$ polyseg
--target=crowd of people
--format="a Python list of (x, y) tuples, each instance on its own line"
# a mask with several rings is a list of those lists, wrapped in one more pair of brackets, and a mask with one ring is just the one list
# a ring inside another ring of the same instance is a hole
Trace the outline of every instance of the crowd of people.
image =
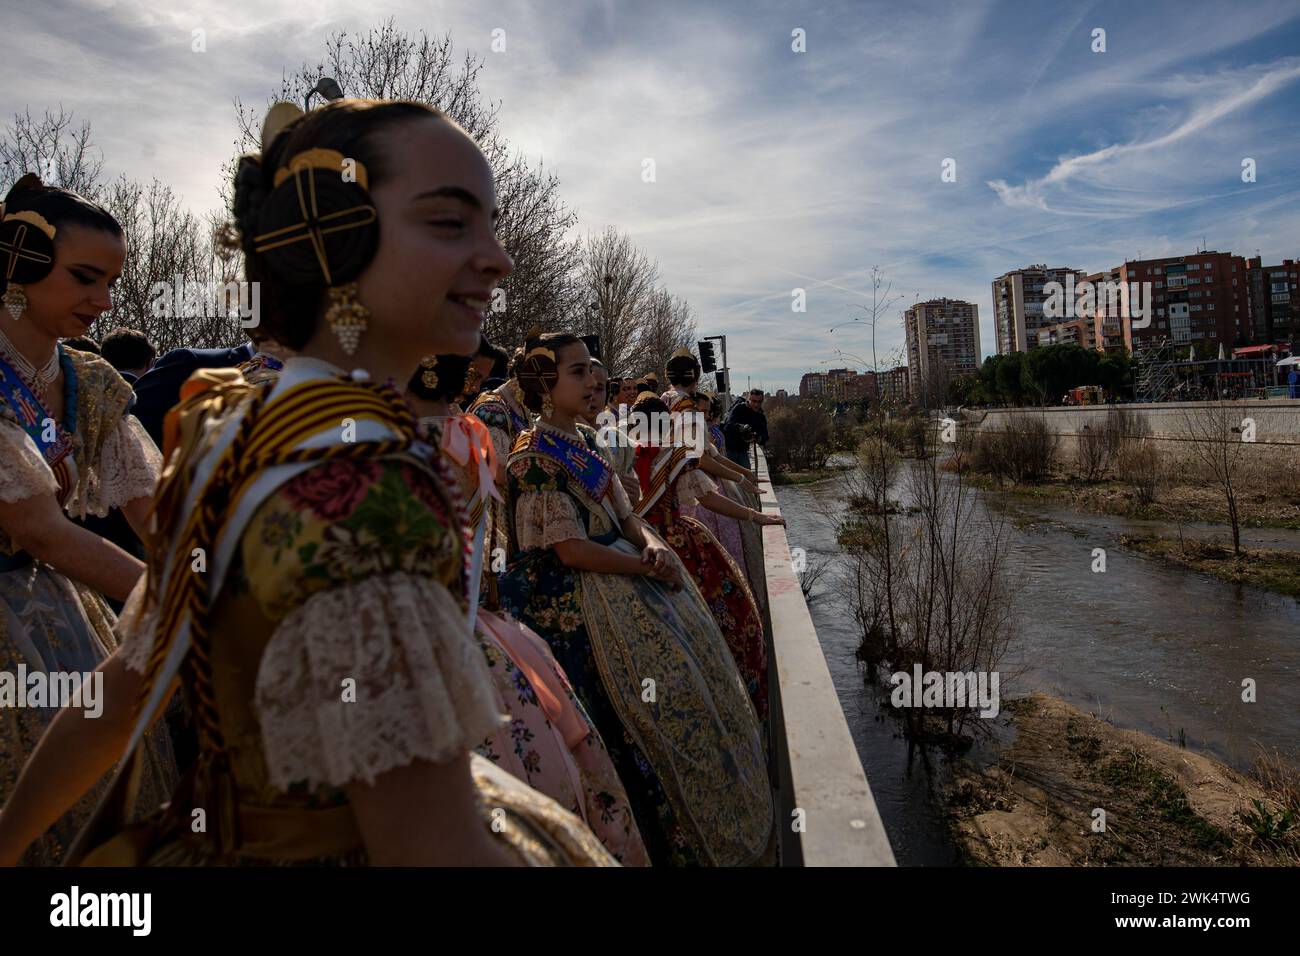
[(28, 174), (9, 190), (0, 219), (0, 462), (0, 865), (763, 865), (776, 859), (775, 809), (768, 765), (768, 673), (761, 526), (782, 521), (762, 512), (749, 447), (767, 441), (760, 390), (730, 408), (699, 389), (700, 362), (683, 348), (657, 373), (609, 378), (596, 337), (540, 329), (510, 356), (482, 336), (483, 313), (513, 264), (496, 237), (493, 174), (474, 140), (438, 110), (403, 101), (339, 100), (309, 112), (277, 103), (264, 123), (260, 152), (240, 158), (227, 237), (263, 302), (252, 340), (234, 349), (155, 351), (141, 333), (117, 329), (98, 345), (84, 336), (110, 303), (130, 239), (103, 208)]

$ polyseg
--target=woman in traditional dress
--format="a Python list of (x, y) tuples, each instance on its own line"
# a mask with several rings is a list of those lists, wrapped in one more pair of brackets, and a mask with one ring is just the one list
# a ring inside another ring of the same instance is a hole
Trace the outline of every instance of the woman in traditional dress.
[(407, 382), (420, 353), (472, 352), (492, 290), (512, 265), (494, 234), (495, 202), (491, 169), (471, 138), (439, 112), (408, 102), (339, 100), (306, 114), (288, 103), (273, 106), (262, 129), (263, 152), (239, 160), (233, 209), (248, 280), (261, 283), (262, 322), (274, 339), (296, 352), (273, 382), (249, 386), (235, 370), (207, 370), (194, 376), (166, 425), (168, 465), (155, 500), (161, 546), (151, 556), (148, 587), (135, 588), (122, 618), (127, 643), (102, 667), (107, 702), (103, 718), (86, 731), (59, 715), (0, 817), (0, 863), (8, 863), (135, 740), (180, 679), (194, 701), (200, 756), (164, 812), (93, 847), (84, 862), (215, 865), (614, 863), (588, 829), (562, 808), (470, 751), (501, 723), (483, 657), (466, 623), (463, 509), (437, 454), (417, 438), (415, 419), (394, 384)]
[[(707, 443), (706, 453), (699, 465), (719, 486), (724, 495), (743, 507), (759, 510), (759, 479), (755, 472), (729, 459), (721, 446), (715, 445), (716, 438)], [(737, 552), (731, 548), (737, 544), (741, 555), (736, 561), (745, 571), (751, 590), (763, 614), (767, 615), (767, 592), (761, 531), (756, 525), (742, 523), (733, 529), (723, 526), (728, 550), (735, 557)], [(672, 387), (660, 397), (672, 412), (683, 413), (697, 409), (700, 368), (698, 360), (688, 349), (679, 349), (667, 362), (667, 374)]]
[[(498, 461), (505, 462), (517, 436), (531, 425), (531, 415), (524, 407), (522, 394), (516, 374), (523, 353), (520, 349), (515, 352), (508, 367), (509, 378), (497, 388), (479, 393), (466, 412), (478, 417), (487, 428)], [(507, 527), (508, 523), (504, 510), (505, 484), (498, 487), (499, 494), (486, 501), (486, 535), (490, 550), (508, 548)], [(494, 608), (498, 603), (496, 592), (497, 582), (496, 577), (486, 577), (482, 585), (483, 596)]]
[(608, 747), (628, 794), (653, 863), (748, 866), (767, 857), (774, 813), (758, 721), (728, 648), (697, 588), (686, 578), (677, 556), (632, 512), (620, 485), (596, 450), (594, 434), (575, 422), (588, 406), (594, 385), (586, 345), (574, 335), (554, 334), (537, 339), (521, 363), (519, 378), (529, 408), (542, 414), (538, 424), (519, 435), (507, 465), (513, 560), (501, 583), (503, 607), (546, 639)]
[[(477, 752), (551, 798), (583, 820), (611, 854), (623, 865), (647, 865), (648, 859), (623, 786), (597, 729), (575, 696), (569, 682), (544, 641), (537, 634), (500, 611), (478, 606), (470, 614), (494, 684), (496, 706), (511, 719), (477, 747)], [(451, 404), (472, 369), (470, 357), (443, 355), (426, 357), (408, 385), (408, 394), (429, 443), (441, 450), (458, 483), (469, 516), (472, 535), (470, 593), (475, 593), (474, 579), (491, 565), (483, 532), (487, 503), (496, 493), (496, 476), (501, 467), (485, 427), (478, 417), (460, 413)]]
[[(784, 523), (784, 519), (735, 504), (716, 492), (714, 484), (700, 471), (701, 454), (684, 440), (684, 434), (694, 430), (682, 415), (696, 416), (694, 410), (676, 413), (667, 443), (659, 445), (652, 440), (638, 447), (636, 469), (643, 492), (637, 511), (674, 550), (704, 598), (728, 644), (760, 719), (768, 712), (766, 644), (761, 615), (740, 568), (710, 532), (697, 519), (683, 514), (684, 507), (697, 504), (717, 513), (759, 525)], [(669, 420), (669, 411), (661, 399), (648, 393), (635, 403), (633, 412), (649, 419)], [(702, 434), (703, 418), (698, 420)]]
[[(60, 675), (90, 674), (118, 645), (111, 631), (115, 618), (103, 599), (124, 600), (145, 569), (141, 561), (69, 519), (119, 508), (141, 536), (161, 463), (158, 451), (129, 410), (132, 387), (103, 358), (59, 345), (59, 338), (82, 334), (111, 304), (112, 289), (123, 267), (126, 245), (120, 224), (102, 208), (70, 192), (44, 186), (30, 173), (14, 185), (0, 211), (0, 279), (5, 310), (0, 317), (0, 807), (8, 800), (22, 767), (60, 706), (48, 699), (33, 707), (10, 695), (41, 682), (54, 688)], [(24, 862), (55, 866), (92, 810), (98, 786), (32, 844)], [(176, 776), (165, 740), (156, 734), (147, 749), (146, 790), (155, 801), (162, 800)], [(81, 702), (91, 708), (94, 683), (84, 685)]]
[(505, 461), (517, 436), (531, 425), (531, 416), (524, 406), (522, 393), (517, 376), (518, 364), (522, 357), (522, 350), (517, 350), (509, 366), (510, 377), (502, 385), (478, 395), (467, 411), (481, 419), (487, 427), (499, 460)]
[[(698, 520), (714, 535), (741, 569), (745, 571), (749, 581), (749, 575), (742, 542), (740, 520), (696, 504), (683, 506), (682, 513)], [(694, 397), (697, 412), (704, 415), (710, 444), (715, 451), (719, 449), (718, 438), (719, 432), (710, 415), (717, 400), (705, 394), (698, 394)], [(723, 487), (725, 479), (714, 479), (717, 490), (721, 489), (731, 499)]]

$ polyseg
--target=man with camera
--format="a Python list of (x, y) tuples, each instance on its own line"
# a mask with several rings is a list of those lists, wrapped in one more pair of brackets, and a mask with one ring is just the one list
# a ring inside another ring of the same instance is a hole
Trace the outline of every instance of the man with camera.
[(753, 468), (750, 446), (755, 443), (765, 447), (768, 440), (768, 430), (766, 417), (762, 409), (764, 394), (761, 389), (752, 389), (743, 401), (738, 401), (730, 410), (723, 426), (727, 458), (746, 469)]

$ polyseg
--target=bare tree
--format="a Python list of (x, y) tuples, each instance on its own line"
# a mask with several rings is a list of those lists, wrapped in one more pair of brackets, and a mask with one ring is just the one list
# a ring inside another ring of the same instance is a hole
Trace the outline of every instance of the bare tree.
[(648, 298), (638, 328), (636, 355), (636, 367), (646, 370), (653, 370), (662, 374), (671, 355), (680, 348), (691, 347), (695, 336), (696, 326), (691, 308), (685, 300), (671, 295), (665, 287), (653, 291)]
[(1249, 418), (1246, 406), (1232, 405), (1225, 402), (1207, 402), (1196, 408), (1183, 409), (1183, 418), (1193, 458), (1204, 467), (1224, 499), (1232, 536), (1234, 554), (1240, 559), (1241, 551), (1238, 499), (1244, 466), (1244, 442), (1253, 439), (1254, 424)]
[[(887, 431), (889, 412), (882, 401), (872, 403), (866, 425), (866, 436), (858, 455), (867, 491), (871, 493), (870, 508), (881, 516), (887, 516), (889, 508), (888, 494), (897, 464), (897, 454), (888, 441)], [(859, 587), (859, 599), (882, 598), (880, 605), (872, 607), (866, 618), (858, 614), (868, 640), (876, 640), (883, 634), (896, 634), (899, 628), (894, 563), (895, 548), (889, 521), (884, 519), (873, 533), (878, 537), (879, 573), (882, 578), (864, 591)], [(870, 307), (862, 306), (863, 317), (870, 325), (871, 359), (873, 368), (878, 374), (881, 367), (877, 344), (878, 323), (901, 297), (892, 293), (892, 280), (887, 280), (879, 266), (873, 266), (871, 273), (872, 299)]]
[[(412, 100), (439, 108), (454, 120), (479, 144), (494, 172), (499, 211), (498, 234), (515, 263), (514, 274), (502, 283), (502, 291), (485, 326), (486, 334), (507, 350), (521, 344), (528, 329), (536, 325), (549, 332), (570, 327), (578, 304), (574, 274), (580, 259), (579, 244), (568, 236), (577, 221), (576, 214), (562, 203), (557, 175), (513, 152), (498, 130), (498, 103), (483, 100), (477, 82), (484, 63), (470, 54), (458, 58), (449, 34), (433, 38), (423, 31), (404, 33), (390, 19), (362, 33), (335, 32), (326, 40), (324, 57), (284, 77), (278, 91), (267, 100), (300, 103), (323, 75), (335, 78), (348, 96)], [(260, 125), (265, 113), (236, 100), (235, 156), (224, 167), (222, 194), (228, 208), (237, 156), (259, 147)]]
[(657, 266), (622, 232), (611, 226), (599, 235), (589, 236), (585, 245), (578, 281), (579, 294), (586, 307), (577, 311), (573, 324), (583, 334), (599, 334), (605, 362), (612, 376), (635, 375), (648, 371), (633, 364), (646, 358), (639, 348), (639, 326), (649, 307), (656, 288)]
[(84, 121), (79, 125), (74, 125), (74, 116), (60, 106), (56, 113), (47, 108), (39, 119), (33, 116), (29, 107), (17, 114), (0, 142), (0, 161), (3, 165), (2, 195), (27, 172), (36, 172), (45, 184), (65, 188), (91, 198), (97, 198), (101, 187), (102, 157), (92, 148), (90, 123)]
[(113, 308), (98, 319), (91, 331), (99, 336), (119, 325), (144, 332), (162, 353), (175, 347), (212, 347), (237, 343), (242, 337), (237, 320), (218, 297), (222, 279), (210, 230), (206, 222), (187, 210), (172, 189), (156, 179), (144, 185), (120, 176), (107, 187), (101, 198), (106, 208), (117, 218), (127, 236), (128, 256), (113, 295)]
[[(120, 222), (127, 241), (127, 255), (113, 297), (113, 307), (96, 321), (90, 332), (99, 337), (118, 325), (145, 332), (161, 352), (179, 346), (201, 347), (232, 344), (241, 338), (237, 317), (217, 313), (215, 296), (201, 296), (197, 310), (177, 313), (174, 304), (184, 301), (184, 289), (211, 291), (232, 277), (230, 267), (217, 268), (218, 252), (212, 240), (211, 226), (185, 208), (180, 197), (156, 178), (146, 185), (122, 176), (106, 183), (102, 179), (102, 161), (93, 148), (89, 122), (76, 123), (73, 115), (61, 108), (35, 117), (29, 108), (15, 117), (0, 143), (6, 183), (4, 190), (27, 171), (37, 172), (45, 183), (68, 189), (101, 203)], [(164, 300), (174, 303), (171, 316), (161, 315)], [(166, 296), (159, 292), (160, 283), (169, 286)]]

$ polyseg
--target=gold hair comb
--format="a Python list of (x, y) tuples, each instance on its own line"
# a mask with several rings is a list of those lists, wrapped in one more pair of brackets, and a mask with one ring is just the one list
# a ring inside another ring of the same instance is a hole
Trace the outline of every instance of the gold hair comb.
[(52, 241), (55, 237), (57, 229), (38, 213), (32, 210), (25, 210), (3, 215), (3, 221), (17, 220), (25, 222), (40, 230)]

